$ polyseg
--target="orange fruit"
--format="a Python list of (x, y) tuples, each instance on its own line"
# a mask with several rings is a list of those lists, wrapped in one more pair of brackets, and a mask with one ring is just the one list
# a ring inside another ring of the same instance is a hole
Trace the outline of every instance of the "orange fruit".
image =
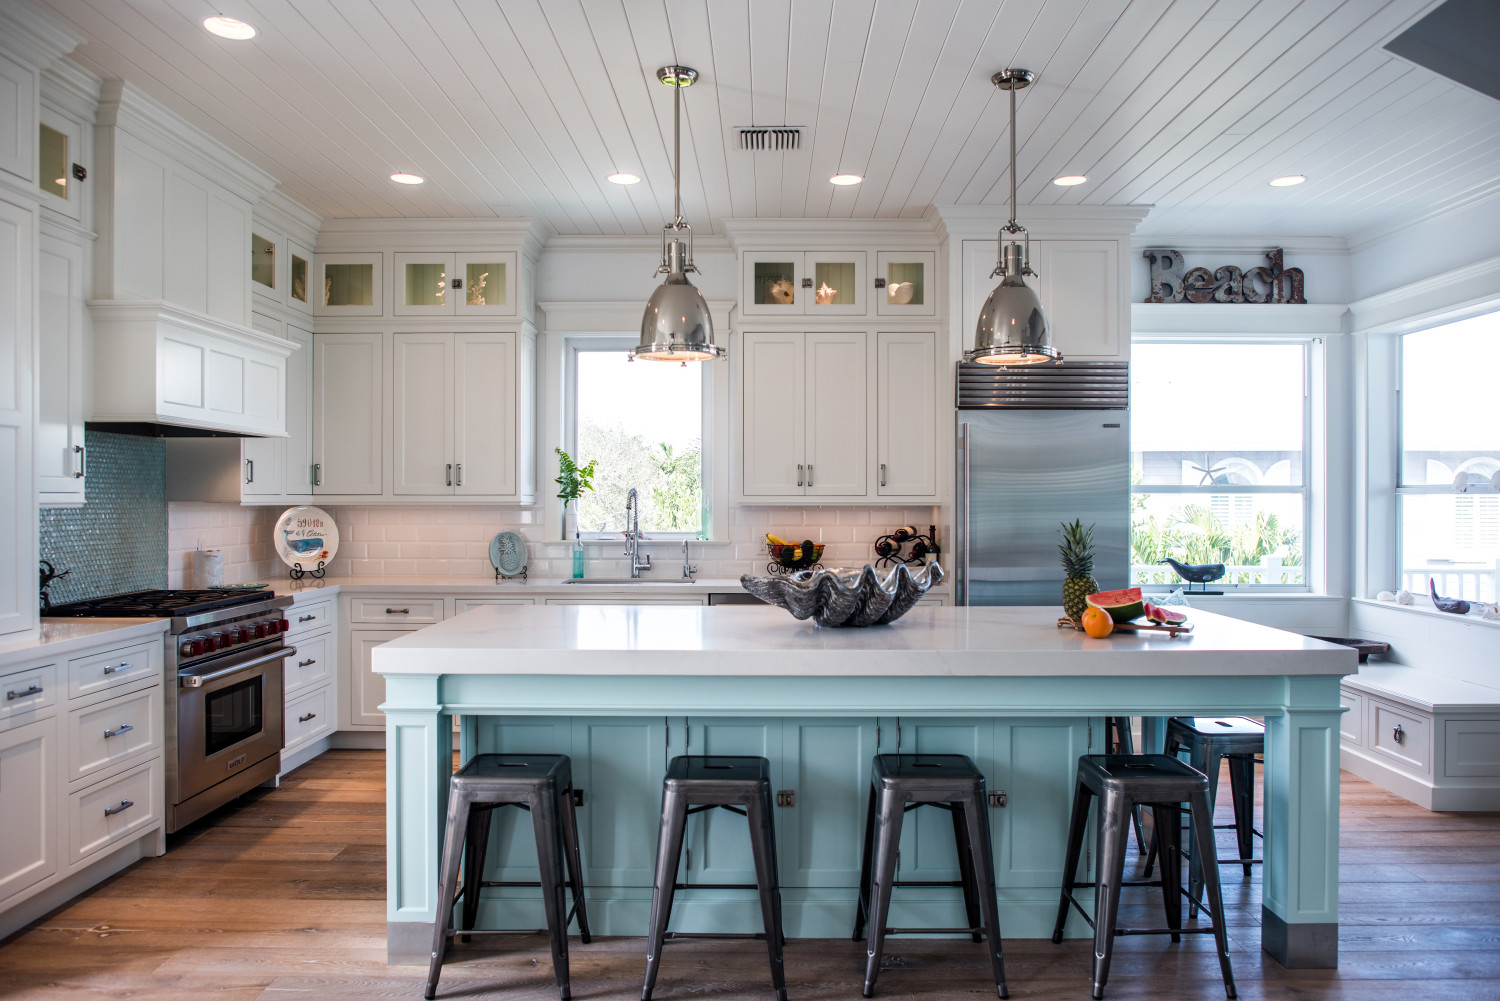
[(1090, 606), (1082, 613), (1080, 623), (1084, 630), (1092, 638), (1105, 638), (1113, 632), (1113, 621), (1108, 612), (1101, 608)]

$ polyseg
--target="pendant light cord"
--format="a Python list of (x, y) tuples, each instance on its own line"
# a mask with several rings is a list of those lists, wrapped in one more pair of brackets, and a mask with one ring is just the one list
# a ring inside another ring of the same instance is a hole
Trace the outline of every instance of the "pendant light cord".
[(680, 161), (681, 157), (680, 146), (680, 117), (682, 84), (680, 78), (674, 87), (674, 228), (680, 228), (683, 222), (680, 192)]
[(1016, 165), (1017, 161), (1016, 138), (1016, 90), (1013, 86), (1009, 91), (1010, 119), (1010, 168), (1011, 210), (1008, 230), (1013, 233), (1017, 231), (1017, 175)]

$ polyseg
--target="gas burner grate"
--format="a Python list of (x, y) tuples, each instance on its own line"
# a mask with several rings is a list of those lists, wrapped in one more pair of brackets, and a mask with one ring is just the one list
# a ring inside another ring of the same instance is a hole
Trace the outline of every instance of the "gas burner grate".
[(262, 601), (273, 596), (270, 590), (247, 592), (228, 592), (213, 590), (168, 590), (161, 589), (132, 592), (83, 600), (53, 606), (41, 612), (46, 617), (146, 617), (185, 616)]

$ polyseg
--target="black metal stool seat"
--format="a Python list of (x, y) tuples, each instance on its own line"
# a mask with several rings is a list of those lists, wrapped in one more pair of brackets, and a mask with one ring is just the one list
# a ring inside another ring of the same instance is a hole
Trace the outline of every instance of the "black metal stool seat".
[[(561, 1001), (570, 1001), (567, 943), (567, 929), (576, 914), (582, 943), (590, 943), (569, 757), (560, 755), (479, 754), (450, 778), (449, 803), (440, 873), (440, 897), (425, 998), (434, 998), (446, 949), (454, 936), (549, 934), (556, 982)], [(493, 810), (512, 805), (530, 812), (536, 840), (540, 879), (536, 882), (484, 881), (483, 872)], [(536, 931), (474, 930), (482, 887), (541, 887), (548, 928)], [(461, 931), (451, 928), (455, 901), (462, 897)], [(564, 910), (564, 866), (573, 899), (573, 911)], [(463, 871), (463, 888), (458, 887), (460, 864)]]
[[(969, 933), (975, 942), (986, 941), (998, 997), (1007, 998), (984, 775), (963, 755), (881, 754), (873, 758), (860, 888), (853, 939), (861, 940), (868, 920), (867, 957), (863, 997), (871, 998), (879, 971), (885, 936), (892, 934)], [(960, 871), (960, 881), (896, 881), (895, 872), (904, 813), (927, 805), (947, 810), (952, 816)], [(901, 886), (947, 886), (962, 887), (968, 928), (892, 928), (887, 926), (892, 889)]]
[[(664, 781), (661, 817), (648, 940), (647, 967), (641, 999), (650, 1001), (655, 986), (664, 943), (675, 938), (708, 937), (751, 937), (766, 940), (772, 980), (778, 1001), (786, 1001), (783, 959), (782, 909), (775, 846), (769, 761), (760, 757), (718, 756), (677, 756), (670, 761)], [(757, 880), (756, 884), (688, 884), (676, 882), (688, 815), (718, 808), (747, 817)], [(706, 935), (667, 932), (676, 889), (757, 889), (765, 933), (748, 936)]]
[[(1253, 838), (1264, 836), (1253, 827), (1254, 799), (1254, 766), (1264, 749), (1264, 725), (1252, 719), (1237, 717), (1172, 717), (1168, 724), (1164, 751), (1176, 757), (1183, 748), (1189, 750), (1189, 764), (1209, 778), (1208, 799), (1211, 814), (1216, 804), (1221, 759), (1227, 761), (1235, 823), (1217, 827), (1236, 830), (1238, 858), (1220, 858), (1218, 864), (1241, 864), (1245, 878), (1250, 876), (1252, 866), (1262, 861), (1253, 857)], [(1190, 914), (1196, 914), (1202, 887), (1201, 869), (1189, 845), (1189, 878)], [(1150, 875), (1155, 849), (1154, 844), (1147, 858), (1146, 875)]]
[[(1169, 934), (1176, 943), (1184, 933), (1213, 933), (1228, 998), (1236, 997), (1228, 950), (1221, 893), (1216, 863), (1203, 867), (1212, 928), (1182, 929), (1182, 892), (1179, 848), (1181, 803), (1188, 803), (1192, 835), (1206, 862), (1216, 861), (1207, 777), (1169, 755), (1087, 755), (1079, 758), (1058, 912), (1052, 939), (1059, 944), (1070, 905), (1077, 909), (1094, 930), (1093, 998), (1102, 999), (1109, 972), (1114, 936), (1130, 934)], [(1132, 808), (1139, 804), (1152, 809), (1161, 850), (1161, 878), (1157, 881), (1123, 881), (1123, 868)], [(1120, 890), (1126, 886), (1161, 886), (1167, 929), (1132, 929), (1116, 927)], [(1097, 881), (1081, 884), (1076, 877), (1093, 797), (1099, 798), (1096, 837)], [(1073, 890), (1092, 887), (1096, 890), (1092, 916), (1076, 899)]]

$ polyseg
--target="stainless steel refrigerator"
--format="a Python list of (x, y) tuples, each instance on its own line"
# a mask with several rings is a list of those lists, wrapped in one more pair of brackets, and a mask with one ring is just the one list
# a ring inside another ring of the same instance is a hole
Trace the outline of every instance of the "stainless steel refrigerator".
[(1067, 363), (1009, 368), (964, 363), (958, 366), (957, 407), (957, 494), (955, 536), (956, 598), (960, 605), (1061, 605), (1062, 570), (1057, 547), (1059, 525), (1077, 518), (1094, 527), (1094, 575), (1101, 589), (1129, 587), (1130, 472), (1127, 365), (1123, 363)]

